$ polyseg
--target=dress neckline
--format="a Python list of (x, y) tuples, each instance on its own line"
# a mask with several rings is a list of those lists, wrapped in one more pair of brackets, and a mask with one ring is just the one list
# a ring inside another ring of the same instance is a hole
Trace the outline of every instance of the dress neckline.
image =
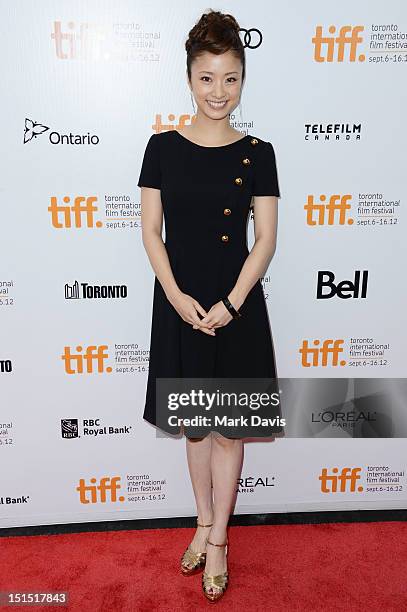
[(247, 138), (249, 138), (249, 135), (246, 135), (239, 139), (230, 143), (224, 145), (214, 146), (209, 146), (201, 145), (192, 141), (181, 134), (177, 130), (173, 129), (172, 131), (176, 133), (179, 137), (192, 145), (202, 149), (220, 149), (233, 146), (234, 145), (241, 142)]

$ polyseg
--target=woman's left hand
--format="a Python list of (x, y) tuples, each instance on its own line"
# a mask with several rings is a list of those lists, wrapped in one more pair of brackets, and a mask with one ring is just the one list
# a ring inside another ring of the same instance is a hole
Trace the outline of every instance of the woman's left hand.
[[(221, 300), (211, 307), (206, 316), (200, 320), (206, 325), (207, 325), (213, 329), (226, 326), (233, 318), (233, 317)], [(193, 324), (193, 329), (199, 329), (199, 326)]]

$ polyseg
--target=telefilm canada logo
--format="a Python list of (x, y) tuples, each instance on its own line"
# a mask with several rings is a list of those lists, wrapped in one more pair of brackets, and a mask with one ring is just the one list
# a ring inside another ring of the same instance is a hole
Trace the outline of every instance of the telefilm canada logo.
[(353, 122), (330, 122), (326, 123), (320, 122), (309, 122), (304, 124), (304, 140), (308, 142), (352, 142), (361, 140), (363, 124), (361, 122), (357, 123)]
[(127, 286), (123, 284), (111, 285), (96, 285), (85, 282), (79, 282), (77, 280), (71, 285), (66, 282), (64, 289), (65, 295), (65, 299), (69, 300), (84, 299), (125, 299), (128, 295), (128, 290)]
[(25, 144), (37, 139), (39, 136), (46, 135), (46, 136), (50, 145), (67, 145), (71, 146), (88, 145), (98, 145), (100, 141), (99, 137), (95, 134), (90, 134), (90, 132), (79, 134), (81, 133), (65, 133), (51, 128), (44, 124), (26, 117), (25, 120), (23, 142)]

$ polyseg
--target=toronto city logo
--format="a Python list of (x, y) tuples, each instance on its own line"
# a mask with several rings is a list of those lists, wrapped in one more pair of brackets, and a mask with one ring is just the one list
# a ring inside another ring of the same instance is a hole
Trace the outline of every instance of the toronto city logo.
[(74, 299), (103, 299), (126, 298), (128, 294), (128, 289), (126, 285), (94, 285), (84, 282), (75, 281), (72, 285), (65, 283), (65, 299), (69, 300)]

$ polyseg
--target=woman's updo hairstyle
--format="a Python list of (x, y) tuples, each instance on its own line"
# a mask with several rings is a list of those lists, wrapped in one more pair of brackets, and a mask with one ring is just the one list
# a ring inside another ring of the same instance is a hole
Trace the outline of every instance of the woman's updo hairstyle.
[(232, 15), (210, 10), (202, 15), (196, 24), (190, 31), (185, 46), (187, 54), (187, 71), (189, 80), (191, 81), (191, 64), (199, 55), (206, 51), (217, 55), (222, 54), (230, 50), (241, 60), (242, 66), (242, 82), (244, 81), (245, 75), (245, 54), (243, 45), (239, 35), (240, 28), (238, 23)]

